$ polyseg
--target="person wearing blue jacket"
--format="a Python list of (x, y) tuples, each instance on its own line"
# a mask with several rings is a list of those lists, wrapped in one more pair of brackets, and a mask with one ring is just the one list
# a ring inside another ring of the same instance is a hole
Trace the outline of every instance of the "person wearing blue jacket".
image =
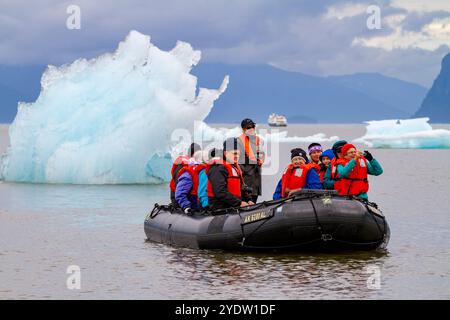
[(208, 198), (207, 189), (208, 178), (206, 172), (206, 168), (200, 171), (198, 175), (199, 182), (198, 187), (198, 198), (200, 205), (201, 208), (206, 208), (209, 206), (209, 202)]
[[(206, 168), (200, 170), (198, 174), (199, 183), (198, 184), (198, 198), (200, 205), (201, 208), (208, 208), (209, 206), (209, 202), (208, 195), (207, 191), (208, 177), (206, 173)], [(214, 158), (218, 155), (220, 156), (223, 152), (223, 151), (219, 149), (214, 148), (212, 149), (211, 149), (207, 156), (208, 160), (208, 161)], [(204, 154), (205, 158), (207, 157)]]
[[(320, 179), (319, 175), (316, 170), (309, 170), (306, 176), (306, 183), (303, 189), (307, 189), (318, 190), (323, 189), (322, 183)], [(304, 150), (300, 148), (296, 148), (296, 149), (291, 150), (291, 157), (294, 156), (299, 156), (304, 159), (305, 164), (308, 164), (309, 162), (308, 158), (305, 151)], [(277, 185), (276, 189), (273, 195), (273, 199), (275, 200), (283, 198), (282, 197), (282, 180), (281, 178)]]
[[(319, 176), (315, 170), (310, 170), (307, 175), (307, 181), (305, 186), (304, 189), (309, 189), (316, 190), (323, 189), (322, 184), (320, 181), (320, 177)], [(277, 200), (282, 198), (282, 180), (280, 179), (277, 185), (273, 195), (273, 200)]]
[(282, 180), (280, 179), (277, 185), (273, 195), (273, 200), (278, 200), (282, 198)]
[[(199, 209), (198, 201), (198, 197), (191, 194), (191, 191), (194, 185), (191, 174), (187, 172), (182, 173), (178, 180), (175, 191), (175, 199), (177, 203), (182, 209), (185, 213), (189, 213), (193, 209)], [(194, 166), (196, 163), (192, 158), (189, 166)]]

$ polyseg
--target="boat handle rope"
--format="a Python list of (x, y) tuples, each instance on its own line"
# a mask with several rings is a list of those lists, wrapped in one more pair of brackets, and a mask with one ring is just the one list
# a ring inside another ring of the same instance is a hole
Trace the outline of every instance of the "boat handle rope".
[(160, 207), (158, 203), (155, 203), (154, 207), (150, 213), (149, 217), (151, 218), (149, 219), (153, 219), (158, 215), (162, 208)]
[(334, 239), (332, 235), (323, 232), (323, 229), (318, 217), (317, 211), (312, 198), (309, 199), (309, 200), (313, 208), (314, 213), (317, 227), (321, 235), (321, 237), (320, 239), (325, 242), (327, 241), (331, 241)]
[(157, 203), (155, 203), (154, 207), (148, 216), (150, 219), (154, 219), (160, 212), (162, 209), (166, 209), (167, 210), (172, 214), (175, 208), (171, 205), (160, 205)]

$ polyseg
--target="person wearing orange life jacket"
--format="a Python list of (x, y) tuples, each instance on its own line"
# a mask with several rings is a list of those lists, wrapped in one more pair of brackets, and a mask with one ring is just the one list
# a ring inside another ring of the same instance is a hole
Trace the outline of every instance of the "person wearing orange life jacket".
[(256, 125), (254, 121), (247, 118), (241, 122), (242, 133), (239, 137), (239, 145), (240, 155), (239, 164), (242, 171), (245, 184), (252, 189), (252, 201), (256, 203), (258, 198), (262, 193), (262, 180), (261, 175), (264, 158), (264, 153), (262, 149), (262, 141), (259, 136), (256, 135)]
[(363, 154), (362, 152), (357, 150), (355, 146), (351, 144), (347, 144), (342, 147), (343, 158), (336, 160), (337, 167), (337, 171), (340, 177), (340, 183), (336, 187), (337, 192), (341, 195), (357, 196), (362, 199), (368, 200), (367, 192), (369, 191), (368, 174), (377, 176), (383, 173), (381, 166), (375, 158), (367, 151)]
[(236, 138), (229, 138), (224, 142), (223, 149), (223, 157), (219, 158), (215, 157), (209, 161), (206, 171), (208, 178), (207, 188), (209, 204), (212, 210), (233, 207), (242, 207), (255, 204), (251, 200), (246, 198), (243, 196), (242, 189), (244, 185), (242, 173), (239, 164), (240, 151), (238, 147), (238, 142)]
[(291, 163), (285, 170), (282, 177), (281, 182), (281, 197), (286, 198), (292, 196), (295, 192), (299, 191), (304, 188), (307, 189), (322, 189), (322, 185), (320, 182), (319, 177), (317, 173), (308, 163), (306, 152), (300, 148), (296, 148), (291, 151)]
[(178, 204), (175, 198), (175, 193), (176, 185), (178, 181), (179, 173), (180, 170), (188, 165), (190, 160), (196, 152), (201, 150), (201, 147), (196, 143), (192, 143), (189, 148), (187, 154), (189, 155), (184, 155), (178, 156), (175, 160), (172, 165), (171, 171), (170, 192), (171, 204), (178, 208)]

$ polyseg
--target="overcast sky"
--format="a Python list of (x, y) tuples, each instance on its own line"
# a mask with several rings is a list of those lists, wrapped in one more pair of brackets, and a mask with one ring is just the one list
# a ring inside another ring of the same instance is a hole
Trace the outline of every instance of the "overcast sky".
[[(34, 1), (0, 0), (0, 64), (60, 64), (70, 62), (80, 57), (92, 58), (104, 52), (113, 51), (130, 30), (134, 29), (151, 36), (153, 44), (165, 49), (173, 48), (177, 40), (187, 41), (202, 52), (202, 62), (249, 63), (267, 63), (284, 69), (316, 75), (347, 74), (358, 72), (376, 72), (429, 86), (439, 71), (442, 57), (450, 51), (450, 0), (392, 0), (370, 1), (288, 0), (190, 0), (62, 1), (48, 0)], [(81, 8), (81, 30), (70, 30), (66, 27), (67, 7), (72, 4)], [(381, 29), (370, 30), (367, 26), (367, 19), (371, 16), (366, 11), (369, 5), (378, 5), (381, 10)]]

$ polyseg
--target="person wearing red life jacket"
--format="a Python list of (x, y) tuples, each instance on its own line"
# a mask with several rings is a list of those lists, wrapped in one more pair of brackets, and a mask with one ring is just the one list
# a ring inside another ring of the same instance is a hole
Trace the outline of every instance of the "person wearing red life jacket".
[(238, 142), (236, 138), (229, 138), (224, 142), (223, 149), (223, 157), (221, 158), (216, 157), (210, 160), (206, 169), (208, 180), (207, 188), (209, 205), (212, 210), (233, 207), (242, 207), (255, 204), (251, 200), (244, 197), (243, 198), (242, 189), (244, 185), (242, 173), (239, 164), (240, 151), (238, 146)]
[(262, 180), (261, 176), (264, 157), (264, 153), (262, 149), (262, 141), (260, 137), (256, 135), (256, 124), (252, 120), (247, 118), (241, 122), (242, 133), (238, 138), (240, 154), (239, 164), (243, 174), (244, 182), (248, 187), (252, 188), (252, 200), (255, 204), (258, 198), (262, 193)]
[(322, 184), (317, 173), (308, 163), (306, 152), (300, 148), (296, 148), (291, 151), (291, 163), (285, 170), (282, 177), (281, 182), (281, 197), (286, 198), (291, 196), (302, 189), (322, 189)]
[(188, 165), (190, 160), (194, 155), (194, 154), (202, 149), (197, 143), (192, 143), (188, 150), (187, 155), (178, 156), (175, 160), (172, 165), (171, 171), (170, 192), (171, 203), (176, 207), (178, 207), (178, 204), (175, 198), (175, 193), (176, 185), (178, 181), (179, 173), (180, 170)]
[(340, 178), (340, 182), (335, 188), (340, 195), (351, 196), (356, 196), (362, 199), (368, 200), (368, 196), (367, 193), (369, 189), (368, 175), (373, 175), (377, 176), (383, 173), (381, 166), (375, 158), (367, 151), (363, 154), (362, 152), (357, 150), (353, 144), (345, 144), (342, 149), (343, 158), (336, 160), (338, 174)]
[(206, 164), (202, 163), (198, 160), (191, 159), (189, 165), (182, 168), (179, 173), (179, 178), (176, 186), (175, 197), (177, 203), (182, 209), (185, 213), (190, 213), (194, 209), (199, 209), (200, 205), (199, 204), (198, 192), (199, 184), (199, 173), (206, 168)]

